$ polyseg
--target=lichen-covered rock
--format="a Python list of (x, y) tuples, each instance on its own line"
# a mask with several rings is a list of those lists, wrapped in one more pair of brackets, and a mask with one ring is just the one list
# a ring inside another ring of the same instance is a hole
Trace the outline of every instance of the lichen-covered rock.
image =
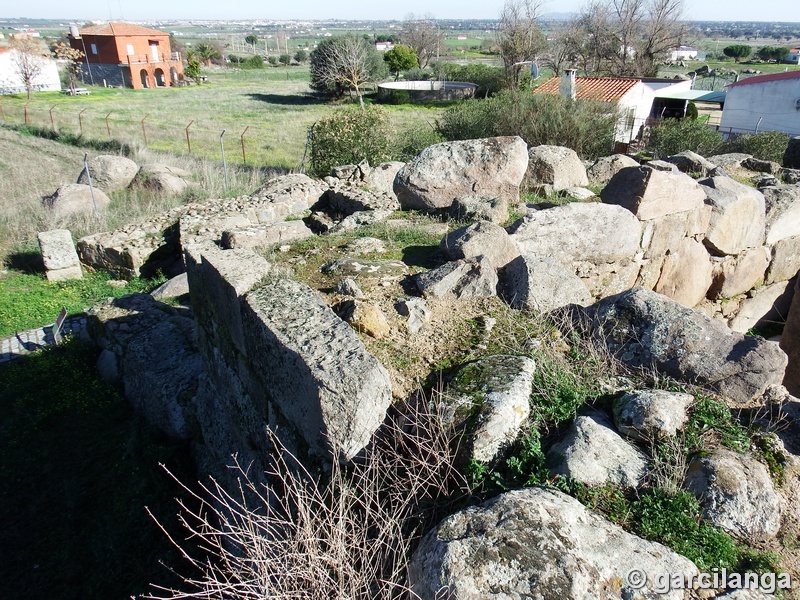
[(572, 261), (587, 261), (595, 263), (608, 263), (633, 257), (640, 245), (642, 227), (640, 221), (629, 211), (619, 206), (596, 203), (569, 203), (548, 209), (532, 211), (509, 227), (512, 239), (523, 253), (551, 256), (563, 262)]
[(530, 413), (530, 397), (532, 390), (535, 361), (525, 356), (495, 355), (467, 364), (459, 369), (447, 390), (448, 399), (457, 406), (466, 407), (469, 414), (467, 429), (472, 432), (468, 435), (466, 452), (469, 459), (489, 464), (498, 457), (506, 447), (515, 441)]
[(491, 297), (497, 294), (498, 276), (493, 266), (485, 256), (478, 256), (473, 258), (451, 261), (434, 269), (417, 274), (414, 279), (419, 290), (427, 298), (440, 298), (450, 294), (454, 295), (457, 299), (476, 297)]
[[(89, 159), (88, 164), (92, 184), (106, 192), (112, 192), (127, 188), (139, 172), (139, 167), (135, 162), (125, 157), (112, 155), (99, 155)], [(84, 168), (75, 183), (89, 185), (89, 179)]]
[(433, 209), (449, 207), (455, 198), (473, 195), (506, 199), (511, 205), (519, 201), (519, 188), (528, 166), (527, 146), (521, 138), (515, 136), (439, 143), (426, 148), (398, 172), (394, 182), (394, 191), (403, 209)]
[(501, 269), (521, 254), (517, 246), (502, 227), (486, 221), (481, 221), (455, 230), (444, 237), (440, 243), (440, 247), (450, 260), (468, 259), (484, 255), (496, 269)]
[(695, 399), (692, 395), (684, 393), (653, 389), (632, 391), (624, 394), (614, 402), (614, 419), (617, 429), (626, 436), (643, 441), (651, 441), (674, 436), (684, 426), (688, 419), (688, 409)]
[(774, 344), (758, 337), (746, 337), (729, 329), (724, 323), (681, 305), (659, 294), (638, 287), (600, 301), (587, 310), (588, 325), (594, 334), (621, 361), (633, 367), (655, 368), (659, 372), (715, 390), (733, 402), (746, 403), (762, 395), (769, 386), (782, 382), (787, 362), (786, 355)]
[(635, 159), (623, 154), (615, 154), (610, 156), (602, 157), (596, 160), (594, 164), (587, 169), (587, 175), (590, 182), (600, 184), (605, 184), (618, 172), (622, 169), (628, 167), (638, 167), (639, 163)]
[(677, 166), (680, 171), (685, 173), (705, 176), (713, 172), (717, 165), (706, 159), (694, 152), (688, 150), (668, 157), (664, 160)]
[(794, 288), (794, 296), (786, 320), (786, 322), (780, 342), (780, 346), (788, 356), (788, 365), (783, 383), (792, 395), (796, 396), (800, 396), (800, 278), (797, 278)]
[(765, 283), (769, 284), (790, 279), (796, 275), (800, 269), (800, 236), (781, 239), (773, 245), (772, 252), (772, 257), (767, 274)]
[(394, 211), (400, 208), (399, 203), (394, 195), (383, 191), (376, 191), (364, 190), (357, 187), (346, 185), (341, 185), (333, 188), (328, 192), (327, 197), (331, 207), (334, 211), (346, 216), (357, 212), (378, 210), (383, 211)]
[(300, 220), (284, 221), (261, 225), (255, 225), (229, 229), (222, 232), (221, 241), (222, 247), (226, 249), (242, 248), (249, 249), (269, 246), (273, 244), (297, 241), (313, 236), (313, 232)]
[(343, 257), (322, 267), (322, 272), (328, 274), (336, 274), (346, 276), (363, 276), (367, 277), (400, 276), (406, 273), (407, 269), (407, 265), (401, 261), (397, 260), (365, 260), (349, 257)]
[(712, 207), (711, 219), (704, 240), (707, 246), (719, 255), (735, 255), (746, 249), (758, 246), (763, 243), (765, 230), (765, 207), (764, 196), (759, 192), (728, 177), (713, 177), (700, 181), (707, 196), (706, 203)]
[(624, 487), (637, 487), (646, 473), (647, 462), (643, 453), (619, 435), (604, 416), (598, 413), (576, 417), (572, 425), (562, 440), (552, 445), (547, 455), (547, 463), (551, 472), (569, 477), (588, 485), (602, 486), (609, 483)]
[[(539, 599), (543, 600), (590, 599), (619, 600), (633, 598), (683, 600), (684, 590), (671, 590), (662, 595), (656, 592), (655, 577), (662, 573), (698, 574), (697, 567), (690, 561), (659, 544), (642, 540), (592, 512), (575, 499), (555, 490), (533, 487), (505, 493), (478, 506), (467, 508), (447, 518), (423, 538), (408, 567), (412, 590), (422, 600), (485, 600), (489, 598), (508, 600)], [(647, 576), (647, 584), (638, 590), (630, 586), (625, 576), (635, 567)]]
[(170, 279), (155, 289), (149, 294), (155, 299), (161, 301), (168, 299), (175, 298), (189, 294), (188, 274), (182, 273)]
[(769, 264), (770, 254), (767, 248), (759, 246), (744, 251), (738, 255), (715, 260), (714, 265), (713, 282), (708, 294), (709, 298), (731, 298), (754, 288), (764, 282), (764, 275)]
[(687, 488), (698, 496), (701, 502), (704, 518), (738, 538), (753, 542), (763, 541), (776, 535), (780, 527), (782, 504), (779, 496), (776, 492), (768, 471), (764, 465), (751, 457), (724, 450), (717, 450), (710, 455), (696, 458), (690, 463), (686, 479)]
[(511, 306), (517, 308), (527, 308), (540, 312), (546, 312), (572, 304), (586, 306), (592, 302), (591, 294), (582, 281), (572, 270), (553, 258), (529, 254), (525, 254), (512, 261), (501, 272), (501, 285), (502, 295)]
[(678, 172), (674, 173), (657, 170), (650, 166), (623, 168), (611, 179), (601, 193), (601, 200), (607, 204), (617, 204), (629, 210), (641, 220), (645, 221), (671, 214), (695, 209), (701, 206), (705, 199), (705, 194), (697, 182), (687, 175)]
[(557, 191), (564, 190), (571, 187), (584, 187), (589, 184), (586, 169), (575, 151), (566, 147), (547, 145), (541, 145), (528, 149), (529, 160), (525, 179), (527, 189), (545, 196)]
[(181, 177), (168, 173), (156, 173), (148, 176), (145, 185), (156, 193), (166, 196), (179, 196), (185, 192), (189, 187), (189, 183)]

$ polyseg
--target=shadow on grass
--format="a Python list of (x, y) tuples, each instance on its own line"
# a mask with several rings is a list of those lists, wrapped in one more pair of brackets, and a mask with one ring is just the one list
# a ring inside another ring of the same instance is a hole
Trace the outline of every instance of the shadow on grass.
[(272, 104), (295, 106), (310, 105), (317, 105), (326, 104), (328, 100), (309, 94), (292, 94), (288, 95), (255, 93), (251, 93), (247, 95), (252, 99)]
[(185, 483), (197, 480), (187, 448), (161, 437), (138, 417), (118, 390), (100, 381), (95, 371), (96, 351), (73, 338), (66, 343), (0, 365), (0, 402), (4, 416), (0, 426), (0, 479), (5, 483), (0, 490), (0, 510), (4, 516), (3, 543), (10, 550), (0, 564), (0, 596), (9, 599), (59, 598), (64, 599), (125, 598), (148, 591), (150, 583), (177, 585), (177, 578), (164, 567), (183, 568), (182, 559), (144, 509), (146, 505), (171, 532), (179, 531), (174, 497), (183, 493), (159, 465), (163, 463)]
[(24, 250), (11, 253), (6, 260), (8, 267), (14, 270), (27, 274), (42, 274), (45, 272), (41, 253), (35, 250)]
[(411, 245), (403, 248), (402, 254), (402, 262), (410, 266), (416, 266), (429, 269), (439, 266), (445, 262), (444, 258), (438, 246), (433, 246)]

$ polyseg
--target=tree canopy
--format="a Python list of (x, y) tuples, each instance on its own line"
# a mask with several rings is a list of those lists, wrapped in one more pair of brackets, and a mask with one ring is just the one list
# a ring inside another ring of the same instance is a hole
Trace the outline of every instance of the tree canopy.
[(401, 37), (403, 44), (413, 48), (417, 55), (420, 66), (424, 68), (427, 66), (432, 58), (436, 57), (443, 42), (444, 36), (434, 21), (432, 16), (418, 17), (412, 13), (406, 16), (402, 26)]
[(724, 56), (733, 57), (736, 63), (740, 62), (742, 59), (746, 58), (751, 55), (752, 50), (752, 46), (745, 44), (737, 44), (728, 46), (723, 49)]
[(354, 91), (362, 107), (364, 107), (361, 88), (364, 84), (380, 78), (386, 71), (383, 61), (372, 43), (362, 37), (350, 34), (324, 39), (310, 54), (311, 86), (316, 92), (340, 96), (346, 91)]
[(383, 58), (387, 65), (390, 72), (395, 74), (397, 80), (400, 72), (406, 70), (419, 66), (418, 58), (414, 49), (403, 45), (397, 45), (384, 53)]
[(541, 5), (541, 0), (507, 0), (501, 11), (497, 36), (509, 85), (512, 89), (516, 89), (519, 85), (521, 74), (527, 67), (526, 63), (534, 61), (538, 52), (544, 49), (546, 42), (543, 34), (536, 21)]

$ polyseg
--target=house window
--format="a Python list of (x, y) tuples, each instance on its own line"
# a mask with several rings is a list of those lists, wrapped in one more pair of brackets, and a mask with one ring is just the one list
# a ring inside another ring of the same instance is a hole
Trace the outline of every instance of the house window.
[(97, 55), (98, 53), (96, 44), (92, 43), (90, 45), (92, 54)]
[(127, 55), (129, 56), (133, 56), (135, 53), (133, 44), (127, 44), (126, 49), (127, 47)]

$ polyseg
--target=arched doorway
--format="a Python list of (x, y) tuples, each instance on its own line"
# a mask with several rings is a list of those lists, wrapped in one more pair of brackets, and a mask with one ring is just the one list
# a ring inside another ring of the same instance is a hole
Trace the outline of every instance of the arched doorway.
[(154, 73), (155, 79), (155, 83), (157, 87), (165, 87), (166, 85), (165, 73), (161, 68), (157, 68)]
[(178, 72), (176, 68), (171, 66), (170, 71), (171, 86), (178, 86), (180, 81)]
[(141, 83), (143, 88), (150, 88), (149, 77), (146, 69), (141, 69), (140, 74)]

